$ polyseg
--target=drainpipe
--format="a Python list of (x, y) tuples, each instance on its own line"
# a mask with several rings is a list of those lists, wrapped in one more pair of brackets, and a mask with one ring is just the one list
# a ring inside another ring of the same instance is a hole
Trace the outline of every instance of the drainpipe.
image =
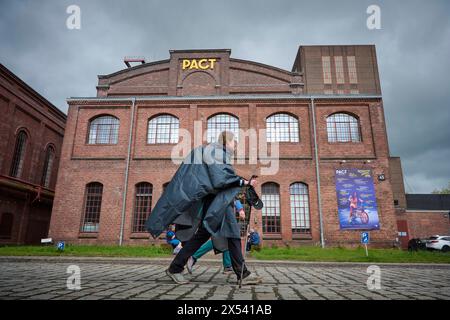
[(126, 211), (126, 203), (128, 187), (128, 179), (129, 171), (131, 156), (132, 138), (134, 123), (135, 107), (135, 103), (136, 99), (134, 96), (131, 100), (132, 104), (131, 105), (131, 111), (130, 124), (128, 144), (127, 157), (126, 162), (125, 175), (123, 191), (122, 209), (121, 218), (121, 222), (119, 240), (119, 246), (122, 246), (123, 242), (124, 230)]
[(313, 128), (314, 144), (315, 158), (316, 176), (317, 182), (316, 180), (317, 188), (318, 202), (319, 214), (320, 234), (320, 238), (321, 246), (323, 249), (325, 246), (323, 227), (323, 214), (322, 209), (321, 192), (320, 177), (320, 173), (318, 153), (317, 133), (316, 124), (316, 123), (314, 99), (315, 98), (311, 97), (311, 104)]

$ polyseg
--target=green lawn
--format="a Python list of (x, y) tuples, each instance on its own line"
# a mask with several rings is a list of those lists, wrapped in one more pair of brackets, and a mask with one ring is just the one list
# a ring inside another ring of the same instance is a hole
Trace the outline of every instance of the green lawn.
[(310, 247), (272, 248), (263, 248), (260, 252), (252, 251), (252, 256), (257, 259), (264, 260), (286, 260), (309, 261), (342, 262), (376, 262), (399, 263), (450, 263), (450, 253), (435, 252), (425, 251), (411, 252), (395, 249), (369, 249), (369, 256), (366, 258), (365, 248), (328, 248)]
[[(369, 257), (366, 257), (364, 248), (327, 248), (323, 249), (319, 247), (307, 246), (302, 247), (280, 248), (275, 247), (269, 248), (262, 248), (261, 251), (252, 251), (251, 256), (259, 260), (281, 260), (304, 261), (347, 262), (365, 262), (418, 263), (450, 263), (450, 253), (432, 252), (425, 251), (411, 252), (394, 249), (369, 249)], [(171, 249), (167, 247), (155, 246), (96, 246), (67, 245), (63, 252), (58, 252), (54, 246), (4, 246), (0, 247), (0, 256), (61, 256), (114, 257), (172, 257)]]
[(85, 256), (90, 257), (94, 256), (107, 257), (162, 257), (166, 256), (170, 258), (172, 250), (166, 247), (156, 246), (125, 246), (121, 247), (117, 246), (108, 246), (66, 245), (65, 250), (62, 252), (58, 251), (55, 246), (4, 246), (0, 247), (0, 256)]

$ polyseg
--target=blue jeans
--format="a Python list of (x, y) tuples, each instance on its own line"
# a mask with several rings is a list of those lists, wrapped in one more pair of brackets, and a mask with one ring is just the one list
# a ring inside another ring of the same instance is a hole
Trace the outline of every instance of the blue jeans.
[[(197, 260), (199, 259), (208, 252), (212, 250), (213, 250), (213, 244), (211, 239), (210, 239), (201, 246), (193, 255), (193, 257)], [(230, 267), (232, 266), (231, 262), (231, 258), (228, 250), (223, 252), (223, 265), (225, 268)]]

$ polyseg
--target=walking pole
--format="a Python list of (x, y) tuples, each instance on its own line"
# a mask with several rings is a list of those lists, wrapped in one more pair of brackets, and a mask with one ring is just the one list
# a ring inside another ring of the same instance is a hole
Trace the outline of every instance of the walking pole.
[[(242, 256), (241, 275), (239, 281), (239, 289), (241, 289), (242, 285), (243, 276), (245, 264), (246, 244), (246, 239), (248, 232), (248, 228), (249, 222), (247, 225), (245, 220), (244, 218), (245, 233), (242, 235), (241, 240), (241, 250)], [(246, 190), (245, 189), (244, 196), (244, 204), (243, 202), (244, 210), (245, 210)], [(250, 206), (249, 213), (249, 218), (250, 218), (251, 208)], [(241, 231), (242, 233), (242, 229), (241, 227)], [(250, 223), (250, 219), (249, 220)]]
[[(247, 223), (245, 218), (244, 220), (245, 228), (245, 232), (243, 236), (241, 238), (241, 246), (242, 258), (241, 275), (239, 281), (239, 290), (240, 288), (241, 290), (243, 277), (244, 267), (246, 267), (245, 260), (246, 251), (247, 237), (248, 232), (251, 219), (251, 205), (249, 205), (249, 210), (248, 223)], [(244, 187), (245, 192), (244, 193), (244, 201), (243, 206), (245, 212), (245, 204), (247, 200), (247, 189), (250, 184), (251, 180), (256, 176), (253, 175), (250, 179), (248, 185)], [(241, 230), (242, 232), (242, 227)]]

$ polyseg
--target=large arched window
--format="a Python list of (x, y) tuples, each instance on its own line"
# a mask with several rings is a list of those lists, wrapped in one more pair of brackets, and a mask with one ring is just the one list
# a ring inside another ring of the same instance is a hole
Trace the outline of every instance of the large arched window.
[(169, 115), (161, 115), (153, 118), (148, 122), (148, 134), (147, 141), (149, 144), (164, 143), (178, 143), (179, 137), (179, 119), (173, 116)]
[(291, 217), (292, 233), (310, 233), (311, 228), (310, 224), (309, 203), (309, 198), (308, 185), (301, 183), (293, 183), (290, 187), (290, 197), (291, 213)]
[(22, 174), (25, 155), (28, 137), (25, 131), (21, 130), (18, 134), (16, 140), (15, 149), (14, 151), (12, 165), (10, 171), (10, 176), (18, 178), (20, 178)]
[(83, 219), (81, 227), (81, 232), (98, 232), (100, 216), (102, 199), (103, 185), (97, 182), (86, 184), (84, 211)]
[(209, 118), (207, 122), (207, 143), (216, 142), (220, 133), (224, 131), (231, 131), (235, 136), (237, 142), (239, 138), (239, 119), (231, 115), (222, 113), (224, 114), (218, 114)]
[(299, 142), (299, 129), (298, 120), (294, 117), (288, 114), (283, 113), (279, 113), (271, 116), (266, 119), (267, 133), (267, 142)]
[(118, 144), (119, 124), (119, 120), (115, 117), (108, 115), (104, 115), (106, 116), (101, 116), (94, 119), (90, 122), (89, 131), (88, 144)]
[(359, 142), (361, 141), (359, 125), (359, 122), (357, 118), (348, 114), (344, 113), (337, 113), (332, 115), (327, 118), (327, 124), (328, 142)]
[(14, 219), (14, 215), (11, 213), (2, 213), (0, 217), (0, 239), (10, 239), (12, 235), (12, 231)]
[(281, 233), (280, 207), (280, 199), (279, 186), (275, 183), (266, 183), (262, 185), (262, 195), (261, 200), (263, 201), (264, 205), (262, 212), (263, 233), (271, 234), (275, 233), (276, 234)]
[(44, 165), (43, 172), (41, 180), (41, 185), (48, 188), (50, 185), (51, 177), (53, 166), (55, 155), (55, 151), (53, 147), (54, 146), (48, 146), (46, 152)]
[(152, 193), (153, 189), (152, 184), (145, 182), (141, 182), (143, 183), (138, 183), (135, 187), (135, 199), (133, 220), (132, 229), (133, 232), (145, 232), (145, 223), (151, 211), (152, 199)]

